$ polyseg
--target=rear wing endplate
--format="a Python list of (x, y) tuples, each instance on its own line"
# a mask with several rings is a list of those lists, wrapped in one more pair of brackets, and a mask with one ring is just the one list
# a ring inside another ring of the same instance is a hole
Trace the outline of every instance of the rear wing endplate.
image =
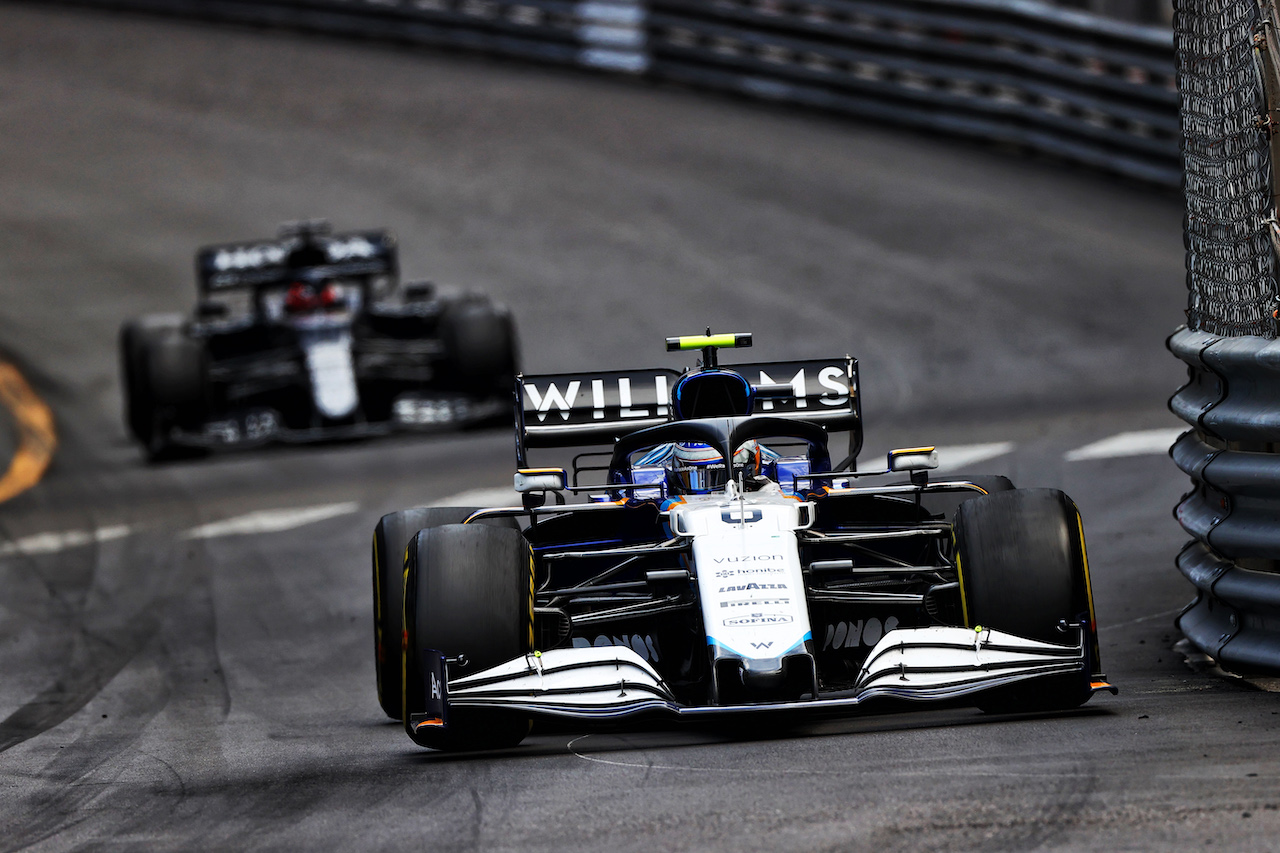
[[(671, 421), (670, 392), (682, 373), (671, 369), (655, 368), (645, 370), (603, 371), (586, 374), (519, 375), (516, 380), (517, 464), (526, 467), (528, 447), (566, 447), (611, 444), (625, 434)], [(849, 431), (851, 456), (855, 456), (862, 442), (857, 360), (847, 355), (842, 358), (721, 365), (740, 374), (754, 385), (791, 385), (791, 396), (757, 399), (754, 413), (821, 424), (830, 432)]]
[[(201, 294), (232, 289), (255, 288), (289, 284), (304, 269), (314, 278), (366, 278), (381, 275), (395, 276), (398, 271), (396, 240), (391, 231), (374, 230), (332, 234), (313, 234), (309, 237), (287, 236), (277, 239), (214, 245), (201, 248), (196, 255), (197, 284)], [(307, 238), (316, 249), (316, 260), (302, 265), (291, 263), (291, 254), (302, 247)]]

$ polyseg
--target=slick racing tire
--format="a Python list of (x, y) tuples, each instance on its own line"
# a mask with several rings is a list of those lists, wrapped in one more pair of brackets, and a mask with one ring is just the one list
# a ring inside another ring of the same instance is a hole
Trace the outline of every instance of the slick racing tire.
[(441, 334), (446, 354), (448, 372), (459, 390), (474, 393), (511, 393), (517, 366), (517, 345), (513, 320), (508, 312), (499, 308), (486, 299), (461, 299), (447, 305), (441, 320)]
[[(375, 528), (372, 547), (372, 567), (377, 694), (380, 705), (390, 718), (400, 721), (402, 710), (401, 652), (403, 629), (403, 571), (407, 544), (420, 529), (461, 523), (478, 509), (469, 507), (417, 507), (383, 515)], [(476, 523), (518, 530), (515, 518), (484, 519)]]
[(1082, 672), (1033, 679), (982, 694), (978, 706), (988, 712), (1063, 710), (1081, 706), (1091, 695), (1091, 674), (1099, 665), (1082, 528), (1077, 507), (1063, 492), (1049, 489), (1024, 489), (997, 492), (961, 503), (954, 522), (957, 561), (968, 626), (992, 628), (1024, 638), (1062, 645), (1075, 644), (1075, 629), (1059, 630), (1060, 621), (1085, 624), (1086, 669)]
[(449, 706), (445, 728), (424, 726), (415, 731), (410, 715), (426, 709), (422, 651), (432, 649), (457, 662), (448, 665), (449, 680), (480, 672), (533, 651), (533, 592), (532, 553), (520, 531), (471, 524), (445, 526), (421, 530), (409, 544), (405, 570), (405, 644), (403, 652), (403, 715), (406, 731), (416, 743), (429, 748), (452, 751), (507, 748), (519, 744), (530, 731), (530, 719), (512, 711)]
[(179, 315), (149, 315), (122, 324), (119, 337), (119, 347), (125, 424), (131, 436), (145, 445), (149, 444), (154, 427), (155, 404), (149, 380), (148, 351), (152, 342), (162, 335), (180, 329), (182, 319)]
[(120, 334), (121, 366), (126, 426), (133, 437), (143, 444), (150, 460), (159, 461), (180, 455), (181, 451), (173, 445), (170, 436), (175, 425), (198, 426), (206, 410), (206, 365), (203, 347), (183, 333), (181, 316), (176, 315), (149, 315), (124, 324)]

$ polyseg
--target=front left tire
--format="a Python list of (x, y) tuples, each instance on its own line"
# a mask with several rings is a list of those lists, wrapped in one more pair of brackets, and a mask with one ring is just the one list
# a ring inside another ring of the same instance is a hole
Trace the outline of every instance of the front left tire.
[(1061, 645), (1075, 642), (1075, 631), (1060, 626), (1083, 624), (1086, 666), (1082, 672), (1035, 678), (984, 694), (978, 706), (989, 712), (1064, 710), (1082, 705), (1091, 695), (1091, 674), (1099, 665), (1093, 611), (1081, 519), (1075, 504), (1061, 491), (1049, 489), (1018, 489), (996, 492), (960, 504), (954, 522), (957, 565), (962, 586), (966, 626), (994, 628), (1023, 638)]

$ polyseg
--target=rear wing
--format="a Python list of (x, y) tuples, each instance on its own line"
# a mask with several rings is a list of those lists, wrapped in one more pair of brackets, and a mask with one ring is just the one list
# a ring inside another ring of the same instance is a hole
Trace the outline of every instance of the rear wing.
[(306, 237), (296, 235), (267, 240), (206, 246), (198, 250), (196, 258), (197, 285), (201, 294), (235, 289), (258, 288), (290, 284), (304, 269), (311, 278), (367, 278), (380, 275), (395, 276), (398, 272), (396, 240), (391, 231), (375, 230), (332, 234), (312, 234)]
[[(671, 421), (670, 391), (682, 373), (670, 369), (656, 368), (647, 370), (603, 371), (585, 374), (520, 375), (516, 380), (517, 465), (526, 468), (528, 447), (565, 447), (610, 444), (630, 432)], [(862, 444), (861, 414), (857, 360), (848, 356), (842, 358), (722, 365), (723, 369), (736, 371), (754, 385), (791, 385), (792, 395), (757, 399), (754, 413), (821, 424), (830, 432), (849, 431), (849, 456), (856, 456)]]

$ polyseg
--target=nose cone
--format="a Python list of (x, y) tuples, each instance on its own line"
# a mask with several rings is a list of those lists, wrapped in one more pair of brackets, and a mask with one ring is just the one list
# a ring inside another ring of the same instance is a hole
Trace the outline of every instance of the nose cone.
[(338, 419), (350, 416), (358, 406), (359, 398), (352, 357), (350, 332), (346, 330), (310, 334), (302, 341), (311, 382), (314, 405), (325, 418)]

